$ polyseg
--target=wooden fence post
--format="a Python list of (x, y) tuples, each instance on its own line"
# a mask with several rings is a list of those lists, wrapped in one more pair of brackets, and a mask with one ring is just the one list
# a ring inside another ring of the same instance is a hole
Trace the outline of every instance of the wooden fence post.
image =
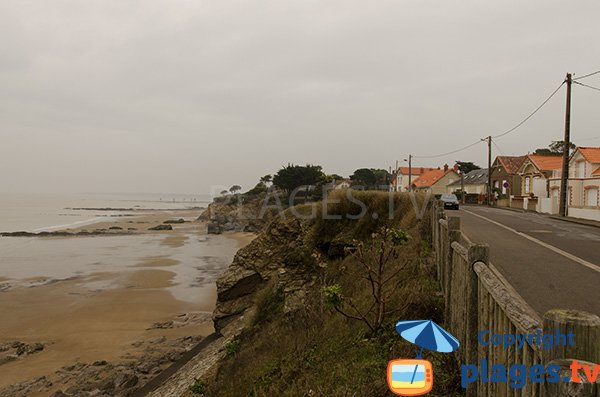
[[(445, 295), (445, 319), (451, 319), (451, 298), (452, 280), (453, 258), (452, 242), (456, 241), (460, 243), (460, 237), (461, 233), (460, 228), (460, 217), (448, 217), (448, 234), (447, 239), (448, 249), (446, 259), (446, 265), (444, 268), (444, 276), (443, 278), (444, 282), (443, 291)], [(446, 236), (442, 237), (446, 239)]]
[[(580, 378), (583, 382), (573, 382), (571, 366), (576, 359), (579, 364), (588, 365), (592, 374), (594, 370), (594, 364), (600, 364), (600, 316), (581, 311), (560, 309), (554, 309), (544, 313), (543, 324), (543, 334), (564, 335), (565, 344), (561, 343), (554, 343), (550, 349), (546, 349), (541, 345), (543, 362), (547, 369), (550, 364), (560, 367), (559, 374), (561, 382), (553, 383), (546, 382), (544, 386), (545, 396), (570, 397), (595, 397), (600, 396), (600, 378), (596, 378), (596, 382), (591, 383), (581, 368), (577, 371)], [(571, 347), (570, 334), (573, 342)]]
[(441, 267), (442, 249), (442, 243), (441, 226), (439, 220), (444, 218), (444, 210), (438, 206), (436, 206), (436, 212), (434, 217), (435, 221), (434, 227), (436, 238), (436, 249), (435, 256), (437, 268), (438, 276), (438, 280), (442, 279), (441, 278), (441, 273), (442, 265)]
[[(577, 372), (580, 379), (585, 381), (579, 383), (571, 381), (567, 382), (563, 381), (552, 383), (545, 383), (543, 393), (542, 395), (549, 397), (596, 397), (600, 396), (600, 377), (593, 383), (589, 382), (583, 370), (580, 368)], [(558, 375), (562, 380), (567, 379), (571, 379), (572, 371), (570, 367), (573, 361), (572, 359), (560, 359), (549, 361), (546, 365), (554, 365), (559, 367)], [(594, 363), (578, 360), (579, 365), (580, 364), (586, 365), (593, 370)]]
[(573, 334), (573, 338), (574, 346), (555, 345), (550, 349), (543, 349), (543, 355), (544, 363), (558, 359), (577, 359), (600, 363), (600, 319), (597, 315), (581, 311), (558, 309), (552, 309), (544, 314), (543, 323), (543, 330), (544, 334), (555, 334), (559, 332), (564, 335)]
[[(468, 248), (468, 260), (469, 270), (466, 314), (467, 312), (466, 340), (464, 341), (465, 347), (465, 357), (467, 363), (478, 363), (478, 343), (477, 339), (478, 329), (479, 304), (478, 295), (478, 287), (479, 283), (478, 276), (473, 267), (476, 262), (482, 262), (489, 265), (489, 246), (486, 244), (471, 244)], [(467, 396), (477, 396), (477, 387), (467, 388)]]

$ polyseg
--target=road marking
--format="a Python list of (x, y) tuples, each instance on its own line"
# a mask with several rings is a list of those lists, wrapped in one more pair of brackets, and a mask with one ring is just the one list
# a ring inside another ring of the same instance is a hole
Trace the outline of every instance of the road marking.
[(537, 239), (522, 232), (520, 232), (512, 228), (498, 222), (490, 219), (483, 216), (467, 210), (463, 209), (463, 211), (480, 218), (501, 227), (525, 238), (540, 245), (553, 251), (571, 260), (589, 268), (595, 271), (600, 273), (600, 266), (594, 264), (585, 260), (560, 249)]

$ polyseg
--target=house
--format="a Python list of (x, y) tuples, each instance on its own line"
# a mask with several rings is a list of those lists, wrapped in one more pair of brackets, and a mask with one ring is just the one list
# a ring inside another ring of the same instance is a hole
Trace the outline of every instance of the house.
[(551, 180), (560, 178), (562, 167), (562, 156), (528, 154), (519, 168), (518, 173), (521, 178), (521, 196), (512, 195), (510, 205), (512, 207), (548, 213), (556, 213), (558, 210), (558, 201), (551, 196), (549, 185)]
[(457, 191), (464, 191), (465, 194), (478, 195), (486, 195), (487, 191), (488, 177), (488, 169), (478, 169), (469, 172), (458, 178), (459, 179), (451, 183), (447, 187), (447, 193), (453, 193)]
[(433, 170), (436, 168), (412, 167), (399, 167), (395, 175), (392, 179), (390, 190), (397, 192), (404, 192), (409, 190), (409, 178), (411, 182), (414, 181), (425, 172)]
[(502, 200), (509, 197), (512, 195), (517, 196), (521, 196), (521, 178), (518, 172), (519, 168), (528, 157), (524, 155), (522, 156), (497, 156), (492, 164), (491, 171), (491, 179), (493, 192), (498, 195), (498, 206), (503, 201), (507, 206), (508, 200)]
[(562, 169), (562, 156), (556, 156), (529, 154), (520, 167), (518, 172), (521, 177), (521, 188), (522, 196), (537, 197), (549, 197), (548, 180), (556, 177), (560, 178), (560, 174)]
[(446, 193), (448, 185), (460, 179), (460, 177), (454, 169), (449, 169), (447, 163), (443, 169), (435, 169), (423, 172), (419, 177), (412, 182), (414, 189), (421, 191), (429, 191), (435, 195), (441, 195)]
[(351, 180), (349, 179), (342, 179), (340, 180), (334, 180), (332, 185), (334, 190), (346, 189), (350, 188), (351, 184)]
[[(578, 147), (571, 156), (569, 162), (569, 177), (568, 184), (569, 188), (567, 200), (568, 210), (568, 215), (574, 217), (587, 219), (600, 220), (600, 196), (599, 192), (600, 184), (600, 147)], [(557, 201), (559, 200), (561, 181), (559, 171), (550, 181), (550, 191), (551, 197)]]

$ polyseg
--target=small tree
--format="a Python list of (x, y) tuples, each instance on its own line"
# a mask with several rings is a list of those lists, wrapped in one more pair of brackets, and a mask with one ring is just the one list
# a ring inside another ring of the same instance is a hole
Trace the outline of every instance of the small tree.
[(233, 185), (229, 190), (232, 194), (234, 194), (242, 189), (241, 186), (237, 185)]
[(354, 171), (354, 172), (350, 177), (353, 186), (358, 186), (369, 187), (375, 185), (377, 178), (372, 169), (365, 168), (361, 168)]
[[(545, 155), (550, 155), (559, 156), (564, 153), (564, 141), (560, 140), (561, 141), (552, 141), (548, 148), (539, 148), (535, 150), (534, 154)], [(569, 149), (570, 153), (576, 149), (576, 145), (570, 141)]]
[(481, 168), (472, 162), (461, 161), (457, 161), (456, 164), (457, 164), (460, 171), (462, 173), (466, 174), (474, 170), (477, 170)]
[(230, 192), (227, 190), (223, 190), (219, 193), (222, 195), (226, 195)]
[(268, 174), (260, 178), (259, 182), (265, 184), (265, 185), (272, 182), (272, 175)]
[(306, 166), (300, 166), (289, 164), (288, 165), (280, 169), (275, 175), (272, 180), (273, 184), (274, 185), (290, 194), (295, 189), (302, 186), (314, 186), (320, 181), (323, 175), (322, 168), (321, 166), (307, 164)]
[(397, 277), (405, 267), (405, 263), (393, 269), (388, 268), (392, 260), (398, 258), (401, 246), (409, 240), (410, 236), (402, 230), (387, 228), (383, 227), (380, 232), (372, 235), (371, 241), (366, 245), (360, 242), (349, 254), (356, 259), (364, 271), (364, 277), (369, 283), (371, 291), (371, 304), (367, 310), (362, 310), (354, 303), (352, 299), (343, 295), (342, 287), (337, 284), (323, 288), (326, 304), (345, 317), (364, 322), (373, 333), (381, 328), (387, 316), (398, 311), (403, 310), (406, 306), (391, 308), (387, 307), (392, 295), (402, 279)]

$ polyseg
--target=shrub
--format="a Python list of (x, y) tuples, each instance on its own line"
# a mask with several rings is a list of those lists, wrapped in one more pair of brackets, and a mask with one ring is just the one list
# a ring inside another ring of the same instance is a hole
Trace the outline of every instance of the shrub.
[(239, 339), (235, 339), (225, 344), (225, 349), (228, 356), (234, 355), (238, 350), (241, 342)]
[(257, 310), (253, 322), (254, 325), (259, 325), (267, 323), (280, 314), (283, 308), (284, 300), (283, 294), (278, 289), (275, 285), (272, 284), (259, 293), (257, 297), (256, 304)]
[(204, 382), (200, 379), (197, 378), (193, 384), (189, 387), (189, 389), (193, 394), (197, 394), (202, 395), (206, 392), (206, 386)]

